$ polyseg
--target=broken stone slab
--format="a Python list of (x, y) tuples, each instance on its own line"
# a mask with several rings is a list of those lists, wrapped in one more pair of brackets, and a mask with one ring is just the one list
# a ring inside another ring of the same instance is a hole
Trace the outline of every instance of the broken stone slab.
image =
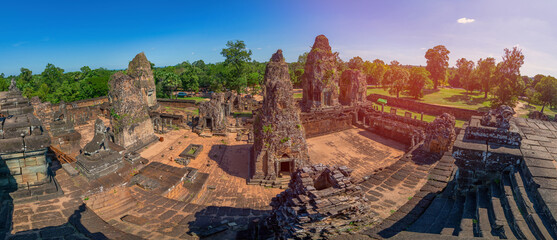
[(63, 164), (62, 165), (63, 169), (71, 176), (75, 176), (79, 174), (79, 171), (76, 170), (74, 166), (73, 166), (69, 163), (65, 163)]

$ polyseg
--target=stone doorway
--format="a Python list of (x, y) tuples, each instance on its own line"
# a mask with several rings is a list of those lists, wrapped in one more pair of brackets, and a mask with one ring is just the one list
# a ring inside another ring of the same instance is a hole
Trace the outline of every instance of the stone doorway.
[(206, 128), (210, 128), (208, 129), (213, 130), (212, 119), (213, 118), (206, 118)]
[(283, 161), (285, 162), (280, 162), (280, 171), (281, 175), (288, 174), (290, 174), (291, 170), (290, 166), (291, 162), (292, 161)]

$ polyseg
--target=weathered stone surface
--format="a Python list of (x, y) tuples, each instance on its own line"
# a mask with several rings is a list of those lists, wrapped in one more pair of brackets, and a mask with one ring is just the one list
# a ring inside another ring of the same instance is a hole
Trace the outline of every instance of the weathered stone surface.
[(303, 239), (309, 237), (317, 237), (325, 238), (339, 232), (359, 226), (368, 225), (377, 221), (376, 215), (372, 210), (361, 188), (353, 183), (350, 177), (352, 170), (344, 166), (336, 168), (323, 165), (315, 165), (310, 167), (304, 167), (295, 172), (287, 190), (278, 195), (272, 202), (273, 209), (269, 223), (274, 227), (275, 231), (280, 232), (282, 237), (287, 238), (293, 237)]
[(265, 177), (275, 178), (282, 174), (289, 175), (297, 168), (303, 167), (308, 164), (309, 160), (307, 145), (301, 123), (298, 109), (293, 98), (293, 91), (288, 70), (288, 66), (282, 55), (282, 51), (278, 50), (272, 57), (267, 66), (264, 79), (265, 87), (265, 94), (262, 107), (258, 112), (254, 124), (255, 141), (253, 149), (254, 153), (251, 166), (254, 179), (261, 179)]
[[(136, 78), (143, 75), (143, 71), (136, 70), (135, 64), (130, 64), (130, 70), (135, 69), (132, 75), (126, 75), (121, 72), (116, 73), (112, 75), (109, 84), (109, 99), (111, 106), (111, 123), (114, 133), (115, 143), (127, 149), (135, 150), (144, 146), (158, 139), (154, 134), (153, 126), (148, 112), (149, 104), (145, 101), (145, 97), (141, 83), (141, 78)], [(138, 65), (143, 67), (144, 63)], [(139, 59), (146, 59), (140, 56)], [(139, 67), (140, 70), (145, 68)]]
[(366, 101), (366, 90), (367, 83), (364, 74), (358, 70), (348, 69), (343, 72), (340, 79), (340, 93), (339, 102), (343, 105), (355, 105), (362, 102)]
[(327, 38), (323, 34), (316, 37), (313, 47), (308, 55), (303, 75), (302, 76), (303, 93), (302, 106), (304, 111), (308, 111), (325, 107), (335, 106), (339, 105), (338, 98), (340, 73), (336, 68), (336, 56), (332, 51)]
[(425, 137), (424, 145), (425, 149), (432, 153), (442, 153), (450, 150), (454, 141), (455, 141), (456, 135), (454, 128), (455, 124), (455, 118), (451, 115), (446, 113), (436, 118), (433, 122), (431, 122), (428, 126), (425, 131), (426, 139)]
[(107, 129), (104, 124), (100, 119), (97, 119), (95, 123), (95, 134), (92, 140), (81, 150), (81, 154), (77, 156), (76, 166), (84, 175), (90, 179), (95, 179), (116, 171), (123, 166), (122, 153), (118, 151), (122, 147), (117, 146), (110, 141)]
[(156, 87), (153, 73), (151, 67), (151, 63), (147, 59), (144, 53), (142, 52), (137, 54), (133, 60), (129, 63), (128, 68), (128, 74), (136, 81), (137, 85), (140, 89), (143, 96), (144, 100), (149, 108), (156, 108), (158, 104), (156, 97)]
[(211, 100), (204, 102), (199, 105), (199, 115), (197, 123), (196, 131), (201, 134), (204, 129), (209, 129), (215, 133), (226, 133), (227, 126), (225, 116), (225, 106), (224, 93), (215, 93), (211, 96)]
[(505, 105), (502, 105), (497, 108), (491, 110), (481, 118), (481, 125), (499, 128), (509, 129), (510, 125), (509, 122), (512, 117), (515, 113), (514, 109), (510, 107)]
[(0, 92), (0, 192), (8, 192), (15, 201), (21, 201), (34, 200), (38, 197), (57, 192), (56, 185), (52, 180), (48, 170), (49, 166), (49, 161), (46, 154), (51, 142), (48, 134), (41, 123), (33, 113), (33, 108), (27, 99), (22, 97), (20, 92), (15, 83), (13, 78), (8, 92)]

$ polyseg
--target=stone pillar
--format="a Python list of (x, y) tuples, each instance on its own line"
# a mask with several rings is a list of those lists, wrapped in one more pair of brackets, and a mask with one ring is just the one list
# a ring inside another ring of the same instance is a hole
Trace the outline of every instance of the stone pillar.
[(422, 111), (421, 113), (421, 121), (423, 121), (423, 115), (424, 115)]
[(384, 105), (382, 103), (381, 107), (381, 111), (383, 114), (384, 110)]

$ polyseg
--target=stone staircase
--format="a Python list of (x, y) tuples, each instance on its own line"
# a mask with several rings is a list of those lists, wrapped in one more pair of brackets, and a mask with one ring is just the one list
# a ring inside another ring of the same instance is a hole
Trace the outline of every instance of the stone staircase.
[(555, 239), (554, 234), (548, 224), (548, 220), (543, 217), (534, 206), (525, 190), (523, 181), (520, 172), (514, 170), (509, 173), (503, 173), (501, 179), (482, 186), (478, 186), (475, 191), (470, 191), (463, 195), (454, 194), (455, 189), (448, 188), (434, 199), (427, 209), (406, 231), (414, 233), (439, 234), (443, 236), (455, 236), (467, 238), (475, 237), (509, 239)]

